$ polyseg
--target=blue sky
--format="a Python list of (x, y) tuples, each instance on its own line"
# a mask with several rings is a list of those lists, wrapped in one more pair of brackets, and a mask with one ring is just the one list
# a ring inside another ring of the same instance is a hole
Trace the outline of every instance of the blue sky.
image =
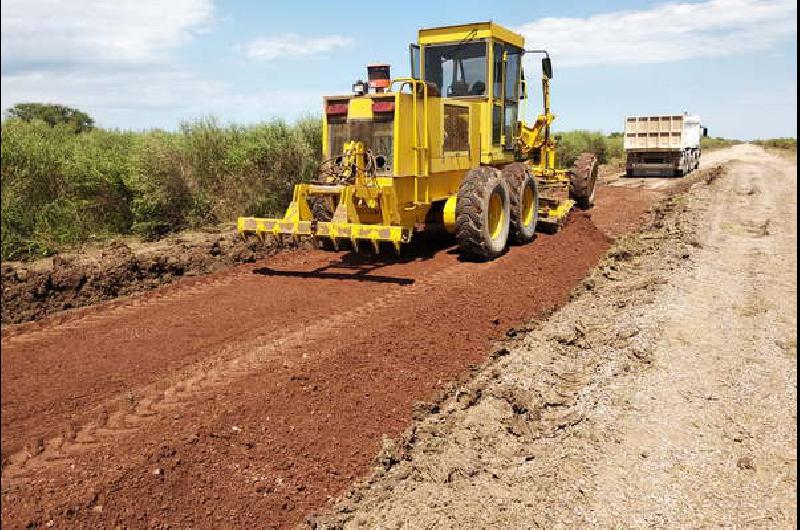
[[(796, 135), (796, 77), (797, 9), (795, 0), (712, 0), (687, 2), (639, 1), (482, 2), (468, 0), (389, 3), (174, 0), (109, 1), (7, 0), (2, 1), (2, 108), (21, 101), (50, 101), (78, 107), (91, 113), (101, 126), (139, 129), (156, 127), (174, 129), (181, 120), (214, 114), (224, 122), (250, 123), (276, 117), (291, 119), (320, 109), (322, 94), (345, 93), (355, 79), (364, 77), (364, 64), (375, 61), (391, 62), (395, 77), (408, 74), (408, 43), (415, 40), (417, 28), (491, 19), (526, 35), (527, 46), (551, 49), (555, 72), (552, 88), (557, 129), (619, 130), (626, 114), (672, 113), (686, 110), (701, 115), (711, 134), (744, 139)], [(538, 70), (538, 63), (531, 62), (527, 71)]]

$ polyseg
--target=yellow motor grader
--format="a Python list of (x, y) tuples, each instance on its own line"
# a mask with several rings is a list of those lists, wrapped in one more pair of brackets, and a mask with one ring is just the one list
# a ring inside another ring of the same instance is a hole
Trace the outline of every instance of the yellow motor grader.
[[(557, 232), (576, 203), (581, 208), (592, 207), (598, 165), (594, 154), (582, 153), (571, 170), (556, 169), (556, 139), (551, 135), (550, 86), (553, 66), (545, 50), (525, 50), (523, 37), (493, 22), (484, 22), (419, 30), (418, 43), (410, 45), (411, 77), (391, 79), (389, 64), (367, 65), (368, 80), (354, 83), (351, 94), (323, 97), (323, 161), (313, 182), (296, 185), (292, 201), (283, 218), (239, 217), (237, 230), (244, 235), (287, 234), (294, 236), (313, 236), (335, 248), (347, 241), (357, 250), (361, 244), (378, 251), (383, 242), (399, 250), (417, 231), (439, 227), (454, 234), (461, 253), (473, 259), (493, 259), (502, 253), (510, 242), (521, 244), (531, 241), (537, 228)], [(529, 53), (542, 54), (543, 111), (531, 126), (520, 121), (521, 106), (528, 97), (521, 58)]]

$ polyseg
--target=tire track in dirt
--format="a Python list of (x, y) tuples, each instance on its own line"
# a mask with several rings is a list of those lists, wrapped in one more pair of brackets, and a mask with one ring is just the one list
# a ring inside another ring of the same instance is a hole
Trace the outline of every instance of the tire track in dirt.
[[(232, 379), (260, 368), (264, 363), (280, 359), (280, 351), (323, 338), (332, 328), (354, 325), (368, 313), (417, 295), (431, 286), (457, 276), (464, 278), (474, 277), (475, 273), (465, 277), (461, 270), (462, 264), (456, 263), (401, 290), (393, 292), (349, 311), (337, 314), (321, 322), (280, 335), (266, 342), (261, 337), (218, 355), (222, 360), (196, 367), (178, 377), (176, 381), (164, 390), (152, 389), (144, 390), (138, 402), (126, 411), (116, 398), (98, 406), (97, 419), (78, 427), (72, 425), (60, 435), (47, 440), (35, 439), (24, 449), (8, 457), (2, 473), (9, 479), (29, 478), (32, 470), (40, 470), (54, 465), (72, 462), (75, 454), (94, 448), (102, 438), (131, 434), (158, 415), (168, 413), (200, 392), (207, 391)], [(209, 284), (179, 293), (173, 300), (187, 297), (192, 293), (202, 293)], [(72, 329), (93, 320), (82, 319), (66, 325), (63, 329)], [(226, 278), (213, 283), (214, 287), (229, 285), (234, 279)]]
[[(308, 306), (308, 295), (302, 284), (318, 286), (325, 281), (313, 282), (301, 279), (270, 278), (253, 274), (258, 266), (246, 266), (221, 275), (190, 282), (186, 289), (168, 288), (166, 293), (152, 292), (98, 314), (70, 316), (64, 325), (46, 325), (41, 331), (28, 326), (19, 335), (3, 338), (3, 427), (15, 426), (4, 431), (3, 444), (4, 463), (9, 452), (22, 447), (18, 433), (28, 420), (37, 424), (26, 452), (40, 453), (38, 438), (48, 439), (58, 433), (60, 428), (45, 427), (34, 417), (42, 410), (63, 424), (73, 421), (88, 425), (103, 407), (113, 403), (112, 410), (125, 403), (124, 395), (141, 393), (148, 383), (156, 384), (158, 394), (175, 385), (169, 373), (179, 374), (199, 358), (203, 361), (197, 369), (205, 370), (209, 364), (218, 363), (259, 341), (279, 341), (284, 334), (301, 332), (311, 319), (340, 313), (399, 288), (358, 283), (361, 287), (352, 289), (352, 300), (341, 300), (351, 292), (347, 282), (325, 288), (331, 299), (315, 308)], [(271, 265), (311, 271), (335, 262), (342, 256), (318, 252), (300, 253), (267, 261)], [(241, 334), (212, 329), (218, 315), (215, 301), (244, 320), (229, 317), (225, 322)], [(286, 300), (259, 300), (261, 296), (275, 298), (270, 286), (285, 291)], [(80, 395), (87, 390), (71, 380), (74, 376), (83, 381), (83, 386), (93, 387), (90, 399)], [(110, 369), (107, 373), (87, 365), (92, 359)], [(165, 348), (171, 341), (180, 348), (176, 355)], [(90, 376), (72, 371), (81, 366), (93, 372)], [(63, 400), (63, 414), (52, 414)], [(80, 410), (70, 410), (77, 398)], [(158, 329), (172, 323), (175, 329)], [(263, 321), (257, 317), (258, 311), (264, 311)], [(433, 265), (434, 270), (448, 264)], [(191, 373), (183, 378), (191, 380)]]

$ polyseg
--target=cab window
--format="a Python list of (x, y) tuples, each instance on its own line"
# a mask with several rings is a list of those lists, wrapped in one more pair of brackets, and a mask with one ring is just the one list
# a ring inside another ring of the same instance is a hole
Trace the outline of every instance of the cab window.
[(505, 73), (505, 99), (514, 102), (518, 101), (518, 93), (520, 81), (520, 72), (521, 50), (511, 47), (507, 47), (507, 59)]
[(485, 96), (487, 92), (486, 80), (487, 82), (486, 42), (482, 41), (447, 45), (426, 46), (424, 50), (425, 80), (433, 83), (440, 89), (442, 96), (451, 97)]

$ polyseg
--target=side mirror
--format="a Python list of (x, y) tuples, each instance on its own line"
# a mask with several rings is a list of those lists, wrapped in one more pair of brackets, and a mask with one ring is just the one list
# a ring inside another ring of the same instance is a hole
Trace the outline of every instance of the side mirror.
[(549, 56), (547, 56), (542, 59), (542, 70), (544, 74), (548, 79), (552, 79), (552, 65)]
[(707, 137), (708, 135), (708, 129), (705, 127), (703, 127), (702, 132), (703, 137)]
[(418, 45), (411, 43), (409, 47), (410, 69), (411, 77), (415, 79), (420, 79), (420, 48)]
[(527, 87), (526, 82), (523, 78), (520, 82), (520, 99), (526, 99), (527, 97)]

